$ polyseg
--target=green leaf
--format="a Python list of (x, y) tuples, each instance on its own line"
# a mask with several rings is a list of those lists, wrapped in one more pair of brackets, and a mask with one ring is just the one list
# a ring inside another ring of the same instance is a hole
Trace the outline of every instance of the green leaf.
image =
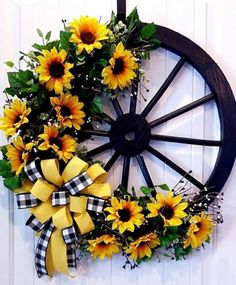
[(22, 71), (22, 70), (18, 72), (8, 72), (8, 80), (11, 88), (15, 88), (18, 89), (28, 87), (27, 82), (34, 78), (32, 71), (28, 70)]
[(2, 146), (0, 149), (2, 153), (4, 159), (7, 159), (6, 155), (7, 151), (7, 147), (6, 146)]
[(146, 186), (141, 186), (140, 190), (145, 194), (143, 195), (147, 195), (146, 196), (150, 194), (154, 189), (155, 188), (144, 187)]
[(17, 92), (18, 91), (13, 88), (5, 88), (3, 92), (11, 96), (15, 96)]
[(114, 27), (116, 23), (117, 20), (116, 15), (114, 12), (115, 11), (112, 11), (110, 20), (109, 25), (110, 27)]
[(169, 236), (160, 236), (160, 246), (163, 248), (165, 248), (169, 246), (171, 242), (171, 240), (167, 237)]
[(0, 176), (4, 177), (5, 178), (12, 176), (11, 167), (10, 163), (4, 159), (2, 160), (0, 160)]
[(60, 32), (60, 38), (61, 48), (63, 49), (67, 49), (69, 46), (74, 45), (69, 41), (72, 34), (71, 32), (61, 31)]
[(42, 45), (40, 45), (36, 43), (35, 43), (31, 46), (34, 48), (40, 51), (42, 51), (42, 50), (44, 46)]
[(36, 43), (32, 45), (32, 47), (41, 52), (43, 50), (51, 50), (54, 46), (57, 50), (59, 46), (59, 41), (52, 41), (50, 42), (49, 42), (45, 45), (40, 45)]
[(103, 59), (101, 59), (96, 63), (99, 64), (103, 67), (106, 67), (107, 65), (107, 60)]
[(38, 32), (39, 37), (43, 38), (44, 37), (42, 31), (39, 29), (37, 29), (37, 34)]
[(137, 7), (135, 7), (127, 17), (127, 21), (129, 21), (131, 18), (139, 20), (139, 17)]
[(33, 85), (32, 86), (19, 89), (19, 92), (26, 93), (36, 93), (38, 91), (39, 87), (39, 83)]
[(131, 188), (132, 195), (137, 201), (138, 199), (137, 195), (135, 189), (135, 188), (133, 185)]
[(165, 191), (170, 191), (171, 190), (167, 184), (162, 184), (158, 185), (155, 185), (155, 187), (158, 187)]
[(96, 113), (102, 113), (103, 111), (103, 105), (101, 97), (96, 95), (93, 100), (92, 103), (92, 111)]
[(174, 248), (174, 252), (175, 254), (176, 260), (179, 260), (190, 253), (192, 250), (191, 246), (186, 247), (188, 248), (183, 248), (183, 246), (179, 244), (175, 244)]
[(140, 35), (143, 40), (147, 40), (153, 36), (156, 32), (156, 25), (153, 23), (149, 23), (151, 24), (147, 24), (141, 29), (140, 34)]
[(151, 39), (147, 42), (149, 42), (149, 44), (153, 45), (153, 48), (156, 48), (160, 46), (161, 42), (157, 39)]
[(9, 67), (11, 68), (14, 67), (14, 63), (10, 61), (7, 61), (3, 63), (5, 64)]
[(132, 12), (131, 12), (127, 18), (127, 27), (130, 32), (133, 29), (136, 24), (140, 22), (138, 12), (136, 7), (135, 7)]
[(8, 177), (4, 179), (4, 185), (8, 188), (13, 191), (14, 190), (19, 187), (23, 185), (22, 184), (20, 178), (16, 176), (12, 176), (14, 177)]
[(124, 186), (120, 185), (119, 184), (118, 189), (122, 194), (126, 196), (130, 196), (130, 194)]
[(46, 35), (45, 37), (46, 41), (49, 41), (51, 36), (51, 31), (49, 31)]
[(128, 235), (127, 240), (131, 242), (135, 240), (130, 236), (129, 237)]

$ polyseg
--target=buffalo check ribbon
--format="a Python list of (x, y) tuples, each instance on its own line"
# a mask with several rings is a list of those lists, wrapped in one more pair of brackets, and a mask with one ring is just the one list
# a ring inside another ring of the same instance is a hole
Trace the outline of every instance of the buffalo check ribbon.
[(39, 237), (38, 243), (36, 248), (35, 261), (36, 270), (39, 277), (46, 275), (53, 276), (55, 271), (69, 275), (69, 267), (76, 267), (76, 246), (78, 243), (78, 236), (85, 234), (91, 231), (95, 228), (93, 221), (90, 215), (91, 211), (99, 213), (102, 212), (105, 204), (105, 199), (109, 198), (111, 194), (111, 189), (109, 183), (104, 183), (106, 176), (106, 172), (99, 164), (95, 164), (89, 167), (87, 163), (77, 157), (75, 157), (70, 160), (60, 175), (58, 161), (53, 159), (34, 161), (25, 166), (24, 171), (31, 182), (31, 186), (23, 187), (18, 191), (17, 198), (17, 204), (20, 209), (30, 208), (31, 215), (25, 224), (35, 231)]

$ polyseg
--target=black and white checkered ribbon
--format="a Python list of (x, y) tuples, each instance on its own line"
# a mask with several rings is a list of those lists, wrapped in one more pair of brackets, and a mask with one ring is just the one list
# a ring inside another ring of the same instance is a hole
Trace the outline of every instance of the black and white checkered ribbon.
[(39, 277), (41, 277), (44, 275), (48, 275), (47, 269), (46, 266), (46, 258), (49, 241), (52, 234), (53, 230), (55, 226), (51, 223), (43, 229), (36, 248), (35, 260), (36, 270)]
[(26, 226), (28, 226), (32, 229), (37, 232), (41, 231), (45, 226), (46, 225), (46, 221), (45, 223), (42, 223), (33, 215), (32, 214), (26, 222)]
[(32, 182), (34, 182), (38, 179), (43, 178), (41, 174), (36, 165), (35, 161), (32, 161), (32, 162), (28, 164), (24, 167), (24, 171), (25, 173)]
[(74, 244), (78, 243), (78, 239), (75, 228), (73, 225), (67, 228), (63, 229), (62, 230), (62, 234), (65, 244), (69, 245), (70, 244)]
[(66, 205), (70, 203), (70, 200), (68, 191), (56, 191), (58, 192), (53, 192), (52, 195), (52, 204), (53, 208), (55, 206), (61, 206)]
[(87, 204), (87, 210), (92, 211), (98, 212), (102, 212), (105, 204), (105, 200), (94, 197), (88, 197)]
[(72, 267), (74, 268), (78, 267), (76, 265), (76, 248), (74, 244), (71, 244), (67, 246), (67, 259), (68, 267)]
[(87, 173), (88, 172), (83, 172), (78, 176), (74, 177), (74, 178), (67, 182), (63, 185), (62, 190), (66, 190), (70, 192), (71, 195), (75, 195), (77, 194), (84, 189), (93, 183), (92, 179), (91, 179)]
[(19, 193), (21, 194), (16, 194), (17, 204), (19, 209), (23, 209), (30, 208), (38, 206), (41, 202), (41, 201), (36, 198), (33, 194), (29, 193)]

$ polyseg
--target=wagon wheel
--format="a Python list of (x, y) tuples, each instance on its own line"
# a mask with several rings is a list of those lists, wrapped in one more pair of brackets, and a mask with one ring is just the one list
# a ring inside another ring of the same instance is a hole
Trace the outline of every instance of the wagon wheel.
[[(136, 95), (130, 98), (129, 112), (124, 114), (122, 109), (117, 99), (112, 100), (112, 104), (117, 116), (116, 120), (110, 119), (105, 113), (111, 127), (109, 131), (96, 130), (86, 131), (91, 135), (96, 136), (109, 137), (109, 142), (88, 152), (88, 157), (93, 157), (112, 148), (115, 152), (104, 167), (108, 172), (120, 156), (123, 156), (123, 167), (121, 184), (126, 187), (128, 183), (130, 163), (131, 159), (135, 159), (139, 166), (146, 182), (147, 186), (154, 187), (152, 180), (145, 162), (145, 155), (146, 151), (150, 153), (181, 175), (185, 175), (186, 179), (201, 190), (207, 187), (209, 192), (220, 192), (226, 181), (231, 171), (235, 159), (236, 131), (236, 110), (235, 100), (231, 88), (224, 75), (218, 66), (206, 52), (192, 41), (176, 32), (165, 27), (158, 26), (156, 36), (161, 42), (161, 47), (170, 51), (181, 57), (162, 85), (141, 113), (136, 115)], [(157, 126), (209, 102), (210, 101), (215, 101), (219, 113), (221, 137), (220, 140), (211, 140), (161, 135), (152, 133), (153, 128)], [(185, 63), (192, 65), (201, 75), (210, 89), (210, 94), (165, 115), (153, 121), (148, 122), (146, 118), (171, 84)], [(156, 149), (152, 147), (152, 140), (204, 146), (215, 147), (219, 147), (218, 156), (212, 172), (205, 184), (197, 180), (184, 169), (179, 166)]]

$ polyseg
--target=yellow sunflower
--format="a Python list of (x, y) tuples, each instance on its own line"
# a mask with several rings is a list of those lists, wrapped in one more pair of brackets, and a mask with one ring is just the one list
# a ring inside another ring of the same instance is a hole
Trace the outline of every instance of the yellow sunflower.
[(51, 96), (50, 101), (52, 105), (56, 111), (58, 121), (61, 125), (63, 127), (67, 127), (71, 128), (73, 126), (75, 129), (80, 130), (80, 126), (85, 123), (84, 122), (83, 118), (85, 117), (85, 113), (80, 110), (83, 108), (84, 104), (81, 102), (79, 102), (79, 98), (77, 96), (73, 96), (69, 94), (62, 94), (61, 93), (60, 98), (56, 97), (52, 97)]
[(113, 254), (118, 254), (120, 250), (121, 245), (122, 244), (118, 242), (115, 236), (111, 235), (105, 234), (93, 240), (88, 240), (89, 245), (88, 250), (90, 252), (92, 257), (96, 258), (98, 257), (103, 260), (106, 257), (111, 258)]
[(144, 216), (145, 215), (141, 214), (142, 210), (143, 210), (141, 206), (138, 206), (138, 203), (135, 201), (118, 200), (116, 197), (112, 197), (111, 200), (111, 207), (104, 208), (106, 209), (104, 210), (110, 213), (107, 217), (108, 222), (109, 221), (114, 220), (114, 221), (112, 225), (112, 229), (118, 229), (121, 234), (125, 231), (127, 230), (133, 232), (135, 228), (135, 226), (140, 227), (141, 225), (144, 221)]
[(193, 216), (190, 220), (190, 225), (187, 233), (187, 237), (185, 241), (184, 242), (184, 248), (185, 248), (191, 245), (192, 248), (194, 249), (200, 246), (201, 246), (204, 241), (208, 240), (209, 236), (213, 233), (213, 228), (214, 224), (212, 218), (208, 215), (207, 215), (203, 212), (202, 211), (201, 215), (197, 215)]
[(40, 138), (44, 140), (39, 146), (39, 150), (45, 151), (51, 148), (52, 149), (58, 154), (60, 160), (61, 159), (62, 159), (66, 162), (73, 157), (73, 153), (75, 152), (76, 148), (76, 141), (71, 136), (67, 135), (65, 135), (61, 137), (59, 137), (59, 133), (58, 129), (54, 126), (44, 126), (44, 133), (39, 135), (39, 139)]
[(11, 164), (12, 170), (16, 172), (16, 175), (19, 175), (26, 164), (29, 158), (29, 154), (28, 153), (32, 148), (34, 144), (33, 143), (29, 143), (25, 145), (21, 136), (17, 136), (16, 139), (13, 140), (13, 145), (7, 145), (7, 151), (6, 155), (9, 160)]
[(1, 126), (0, 124), (0, 129), (4, 131), (6, 136), (10, 136), (14, 135), (21, 126), (23, 124), (28, 123), (28, 119), (27, 117), (30, 113), (31, 112), (31, 108), (27, 108), (26, 103), (19, 100), (20, 99), (15, 99), (10, 106), (10, 108), (5, 108), (4, 111), (4, 117), (0, 118)]
[(88, 54), (92, 52), (94, 48), (95, 49), (101, 49), (102, 47), (101, 41), (104, 40), (109, 39), (107, 35), (109, 31), (106, 26), (105, 24), (100, 24), (96, 18), (94, 18), (86, 16), (82, 16), (78, 19), (74, 19), (74, 21), (70, 23), (69, 24), (70, 30), (72, 33), (70, 40), (70, 41), (75, 43), (76, 45), (77, 43), (77, 53), (79, 54), (85, 49)]
[(181, 224), (182, 224), (182, 222), (181, 218), (183, 218), (187, 216), (187, 214), (183, 211), (187, 208), (188, 204), (185, 202), (181, 202), (182, 200), (182, 196), (180, 195), (173, 197), (173, 193), (172, 191), (168, 191), (167, 195), (165, 196), (160, 193), (159, 192), (156, 196), (156, 200), (152, 199), (153, 202), (147, 204), (147, 207), (150, 212), (147, 217), (150, 218), (155, 217), (159, 215), (161, 215), (164, 220), (165, 224), (165, 226), (177, 226)]
[(129, 244), (125, 251), (128, 254), (130, 254), (132, 259), (134, 260), (141, 259), (146, 256), (149, 257), (151, 257), (152, 253), (152, 249), (156, 247), (158, 245), (160, 245), (160, 240), (155, 233), (149, 233), (149, 234), (142, 236), (138, 238)]
[(121, 90), (122, 89), (129, 86), (131, 82), (136, 76), (135, 70), (138, 68), (138, 64), (136, 62), (137, 59), (132, 55), (131, 51), (127, 50), (125, 50), (123, 45), (121, 41), (117, 46), (112, 58), (109, 60), (110, 65), (104, 68), (102, 72), (103, 80), (104, 84), (108, 85), (108, 88), (112, 89), (116, 89), (118, 86)]
[(51, 51), (45, 50), (42, 51), (43, 56), (38, 56), (38, 58), (40, 65), (36, 68), (36, 72), (39, 73), (39, 79), (41, 84), (46, 84), (46, 89), (50, 91), (54, 90), (56, 94), (61, 94), (64, 86), (67, 90), (71, 88), (70, 81), (75, 77), (68, 71), (73, 67), (73, 63), (66, 63), (65, 61), (68, 53), (64, 50), (62, 50), (59, 53), (55, 47)]

